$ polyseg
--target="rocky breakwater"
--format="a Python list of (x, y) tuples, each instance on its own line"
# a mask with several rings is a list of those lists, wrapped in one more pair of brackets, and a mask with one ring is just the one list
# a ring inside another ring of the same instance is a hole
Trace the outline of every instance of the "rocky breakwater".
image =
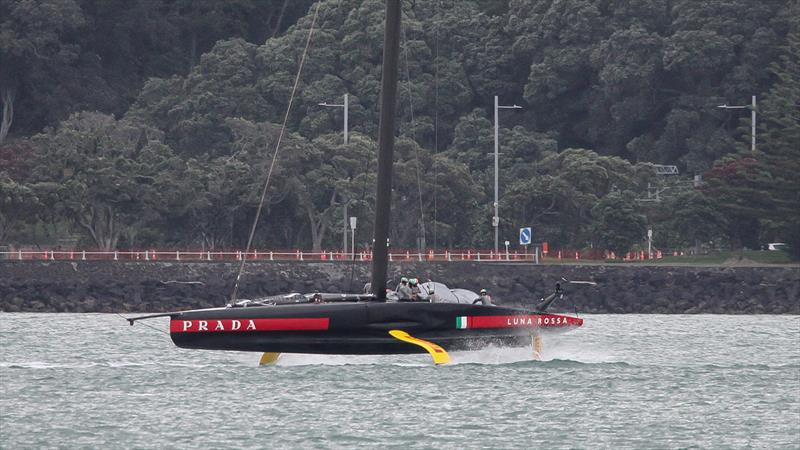
[[(499, 304), (515, 305), (528, 304), (551, 292), (556, 282), (563, 277), (572, 280), (592, 281), (597, 285), (565, 284), (567, 295), (553, 310), (571, 311), (575, 309), (585, 313), (675, 313), (800, 314), (800, 267), (688, 267), (589, 265), (524, 265), (520, 264), (451, 262), (447, 263), (392, 263), (389, 276), (396, 282), (401, 275), (441, 281), (452, 287), (472, 289), (489, 288)], [(158, 312), (225, 305), (230, 296), (238, 265), (229, 263), (26, 262), (0, 261), (0, 311), (12, 312)], [(258, 262), (246, 265), (238, 298), (249, 298), (291, 292), (360, 292), (369, 276), (369, 264), (363, 263)]]

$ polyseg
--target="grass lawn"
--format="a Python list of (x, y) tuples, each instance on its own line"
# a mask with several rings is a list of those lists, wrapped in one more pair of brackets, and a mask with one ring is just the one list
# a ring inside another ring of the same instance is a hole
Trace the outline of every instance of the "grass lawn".
[(598, 260), (583, 260), (577, 261), (571, 258), (560, 260), (556, 258), (544, 258), (542, 262), (546, 264), (608, 264), (631, 265), (689, 265), (708, 266), (735, 265), (790, 264), (799, 264), (795, 261), (792, 261), (787, 253), (783, 251), (762, 251), (749, 250), (745, 251), (729, 251), (705, 255), (665, 256), (661, 259), (656, 259), (644, 261)]
[(690, 264), (709, 265), (736, 264), (741, 257), (743, 263), (752, 262), (762, 264), (791, 264), (792, 262), (787, 252), (781, 251), (764, 251), (748, 250), (746, 251), (731, 251), (705, 255), (665, 256), (661, 259), (648, 261), (649, 264)]

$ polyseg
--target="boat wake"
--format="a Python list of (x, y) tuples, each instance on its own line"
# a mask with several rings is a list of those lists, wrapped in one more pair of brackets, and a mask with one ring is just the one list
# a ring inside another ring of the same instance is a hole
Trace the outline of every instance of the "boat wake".
[[(451, 363), (443, 367), (462, 365), (482, 365), (529, 364), (556, 364), (573, 363), (581, 365), (590, 364), (626, 363), (612, 355), (600, 352), (584, 346), (553, 345), (550, 349), (545, 349), (540, 360), (534, 360), (531, 347), (500, 347), (490, 346), (479, 350), (450, 352)], [(365, 365), (378, 366), (382, 365), (412, 367), (427, 366), (433, 366), (430, 357), (424, 354), (412, 355), (329, 355), (307, 354), (282, 354), (274, 366), (300, 366), (323, 365), (337, 366), (348, 365)], [(252, 365), (253, 359), (248, 357), (248, 363)]]

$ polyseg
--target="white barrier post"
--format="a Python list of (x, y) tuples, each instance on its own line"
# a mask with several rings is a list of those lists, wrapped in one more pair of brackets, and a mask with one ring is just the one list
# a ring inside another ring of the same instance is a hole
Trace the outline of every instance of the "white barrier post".
[(270, 251), (270, 261), (273, 261), (274, 260), (273, 255), (273, 251)]
[(54, 253), (52, 249), (50, 252), (50, 260), (53, 261), (54, 259)]
[(209, 251), (207, 251), (207, 261), (211, 261), (212, 257), (211, 259), (211, 252)]
[(180, 252), (178, 251), (176, 251), (176, 260), (179, 261), (180, 261)]
[(18, 259), (21, 260), (22, 260), (22, 251), (20, 250), (18, 250)]
[(116, 261), (118, 260), (118, 253), (115, 249), (114, 254), (113, 260)]
[(145, 261), (149, 261), (150, 260), (149, 255), (149, 250), (145, 250)]

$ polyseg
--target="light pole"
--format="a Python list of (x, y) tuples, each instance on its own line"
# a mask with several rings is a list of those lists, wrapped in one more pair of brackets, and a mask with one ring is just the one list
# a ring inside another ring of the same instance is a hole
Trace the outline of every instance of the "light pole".
[(352, 260), (355, 260), (355, 234), (357, 222), (357, 217), (351, 217), (349, 218), (352, 237), (351, 241), (352, 251)]
[(752, 153), (756, 153), (756, 97), (757, 96), (753, 95), (751, 105), (730, 106), (726, 104), (720, 105), (716, 107), (724, 109), (751, 109), (751, 149)]
[[(318, 103), (319, 106), (328, 107), (341, 107), (344, 109), (343, 132), (343, 137), (345, 146), (349, 143), (348, 134), (348, 113), (349, 107), (348, 98), (348, 94), (344, 94), (344, 100), (342, 104), (329, 104), (326, 102)], [(347, 251), (347, 204), (345, 201), (344, 208), (343, 246), (344, 253), (348, 252)]]
[(499, 169), (499, 133), (498, 110), (501, 109), (521, 109), (522, 107), (515, 104), (510, 106), (499, 105), (498, 100), (498, 96), (494, 96), (494, 214), (492, 222), (494, 229), (494, 251), (497, 255), (499, 247), (499, 238), (498, 191)]
[(349, 144), (348, 137), (348, 108), (349, 110), (348, 101), (348, 94), (344, 94), (344, 100), (343, 104), (329, 104), (325, 102), (317, 104), (320, 106), (327, 107), (342, 107), (344, 110), (344, 121), (343, 126), (344, 144)]
[(346, 258), (348, 248), (347, 243), (347, 224), (348, 216), (347, 212), (348, 202), (343, 200), (343, 222), (344, 226), (343, 233), (343, 254)]

